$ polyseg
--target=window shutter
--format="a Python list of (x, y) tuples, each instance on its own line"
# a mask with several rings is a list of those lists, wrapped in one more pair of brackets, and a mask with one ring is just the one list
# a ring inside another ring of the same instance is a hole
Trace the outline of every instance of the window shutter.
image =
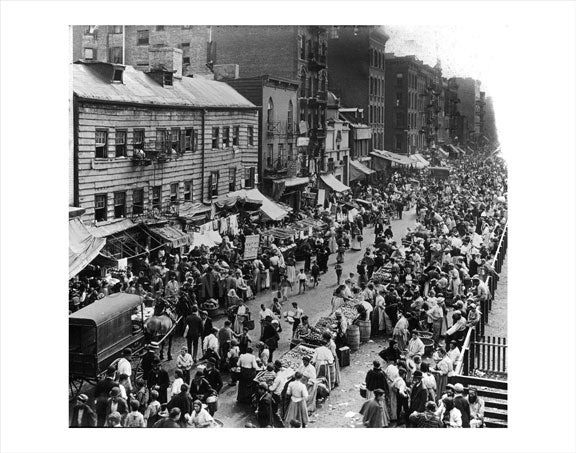
[(186, 129), (180, 131), (180, 148), (179, 152), (182, 153), (184, 153), (186, 149), (186, 142), (185, 144), (186, 136)]
[(197, 129), (193, 129), (192, 138), (192, 145), (191, 147), (193, 151), (197, 151), (198, 141), (198, 133)]

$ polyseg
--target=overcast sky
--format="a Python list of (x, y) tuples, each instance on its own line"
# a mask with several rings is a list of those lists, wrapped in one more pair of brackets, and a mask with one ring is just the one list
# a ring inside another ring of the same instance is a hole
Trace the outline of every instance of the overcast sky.
[(459, 25), (422, 26), (416, 25), (385, 25), (384, 29), (390, 38), (386, 45), (386, 51), (401, 55), (414, 55), (429, 65), (434, 66), (438, 57), (441, 62), (443, 77), (472, 77), (482, 82), (481, 89), (490, 95), (490, 83), (495, 75), (495, 61), (500, 55), (502, 49), (497, 44), (506, 37), (506, 29), (504, 25), (492, 24), (488, 28), (484, 22)]

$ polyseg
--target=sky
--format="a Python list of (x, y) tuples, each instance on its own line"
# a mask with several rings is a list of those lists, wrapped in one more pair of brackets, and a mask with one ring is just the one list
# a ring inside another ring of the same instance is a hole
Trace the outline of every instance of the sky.
[(490, 96), (490, 84), (497, 75), (495, 69), (495, 61), (501, 50), (499, 45), (500, 39), (505, 39), (507, 27), (501, 24), (493, 24), (488, 28), (484, 22), (461, 25), (442, 25), (436, 26), (424, 25), (383, 25), (384, 29), (390, 38), (386, 45), (386, 52), (393, 53), (397, 55), (413, 55), (431, 66), (435, 65), (438, 57), (441, 62), (443, 77), (471, 77), (482, 81), (481, 90), (486, 91)]

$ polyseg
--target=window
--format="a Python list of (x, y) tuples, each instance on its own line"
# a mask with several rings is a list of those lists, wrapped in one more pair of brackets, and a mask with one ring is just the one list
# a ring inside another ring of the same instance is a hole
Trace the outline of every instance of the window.
[(267, 105), (267, 119), (268, 131), (272, 130), (274, 121), (274, 104), (272, 98), (269, 98)]
[(165, 71), (163, 74), (163, 85), (166, 86), (173, 86), (173, 73)]
[(271, 168), (272, 166), (273, 168), (273, 144), (268, 144), (267, 147), (267, 152), (266, 159), (267, 167)]
[(291, 133), (290, 134), (294, 132), (293, 123), (293, 115), (294, 117), (293, 108), (293, 104), (291, 100), (290, 100), (288, 105), (287, 124), (287, 133)]
[(239, 146), (239, 126), (234, 126), (233, 129), (233, 133), (232, 142), (233, 146)]
[(95, 196), (95, 213), (94, 213), (96, 221), (103, 221), (107, 220), (107, 194), (99, 194)]
[(111, 47), (109, 50), (109, 62), (112, 63), (122, 64), (123, 63), (122, 58), (122, 47)]
[(307, 97), (306, 96), (306, 80), (307, 80), (305, 71), (303, 70), (302, 70), (300, 78), (300, 96), (303, 98)]
[(255, 178), (256, 180), (255, 173), (256, 170), (255, 167), (251, 167), (249, 168), (245, 168), (245, 188), (254, 188), (255, 184)]
[(232, 192), (236, 190), (236, 176), (237, 170), (235, 167), (231, 167), (230, 169), (229, 167), (229, 191)]
[(253, 126), (249, 126), (248, 129), (248, 142), (249, 146), (254, 146), (254, 128)]
[(84, 34), (86, 35), (90, 35), (95, 34), (96, 28), (96, 26), (94, 25), (89, 25), (85, 27)]
[(191, 201), (192, 199), (192, 181), (188, 181), (184, 183), (184, 201)]
[(213, 127), (212, 130), (212, 148), (214, 149), (218, 149), (219, 147), (219, 127)]
[(126, 211), (126, 192), (114, 192), (114, 217), (116, 219), (125, 217)]
[(184, 139), (184, 152), (187, 151), (192, 151), (194, 142), (194, 129), (190, 128), (186, 128), (185, 130)]
[(96, 60), (96, 57), (97, 53), (96, 49), (89, 48), (85, 48), (84, 51), (84, 59), (89, 60)]
[(137, 45), (149, 45), (149, 31), (147, 30), (138, 30), (137, 33)]
[(396, 107), (401, 107), (402, 105), (402, 93), (398, 92), (396, 94)]
[(403, 127), (404, 125), (404, 121), (403, 112), (397, 112), (396, 115), (396, 127)]
[(170, 199), (171, 203), (175, 203), (178, 202), (179, 183), (174, 183), (170, 185)]
[(123, 83), (123, 69), (114, 69), (113, 76), (113, 81)]
[(121, 34), (123, 33), (122, 26), (118, 25), (115, 25), (111, 27), (111, 33), (114, 34)]
[(133, 132), (133, 146), (134, 152), (139, 151), (144, 151), (144, 141), (145, 133), (144, 129), (135, 129)]
[(180, 144), (181, 136), (180, 129), (174, 127), (171, 131), (171, 153), (180, 153), (181, 149), (181, 142)]
[(228, 148), (230, 145), (230, 127), (227, 126), (223, 128), (222, 140), (223, 148)]
[(161, 200), (161, 196), (162, 186), (154, 186), (152, 189), (152, 205), (153, 209), (156, 209), (161, 210), (162, 205)]
[(156, 26), (156, 31), (163, 31), (165, 30), (165, 26)]
[(115, 135), (115, 145), (116, 157), (126, 157), (126, 151), (127, 131), (125, 130), (116, 130)]
[(292, 143), (288, 143), (288, 152), (287, 157), (289, 161), (292, 160), (294, 160), (293, 149), (293, 145)]
[(396, 76), (396, 85), (398, 86), (402, 86), (403, 82), (403, 74), (401, 73), (397, 73)]
[(164, 153), (166, 150), (168, 139), (168, 131), (164, 129), (157, 129), (156, 132), (156, 152), (160, 153)]
[(299, 35), (298, 37), (298, 41), (300, 53), (300, 59), (304, 60), (306, 58), (305, 43), (304, 39), (303, 37)]
[(186, 56), (184, 57), (183, 58), (183, 65), (189, 65), (190, 63), (190, 57)]
[(286, 160), (285, 148), (285, 144), (284, 143), (280, 143), (279, 145), (278, 152), (278, 160), (280, 164), (284, 164)]
[(220, 171), (212, 171), (210, 177), (210, 185), (209, 183), (210, 195), (212, 197), (214, 197), (218, 195), (219, 172)]
[(132, 210), (132, 214), (135, 215), (139, 215), (143, 213), (144, 211), (144, 189), (134, 189), (133, 191)]
[(401, 152), (402, 150), (402, 135), (398, 134), (395, 137), (396, 146), (396, 150), (397, 152)]
[(107, 150), (108, 132), (105, 130), (96, 130), (95, 139), (95, 158), (107, 158)]

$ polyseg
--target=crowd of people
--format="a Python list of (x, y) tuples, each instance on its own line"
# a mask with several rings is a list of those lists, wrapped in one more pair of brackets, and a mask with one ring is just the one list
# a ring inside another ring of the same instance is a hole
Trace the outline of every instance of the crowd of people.
[[(453, 165), (451, 179), (441, 180), (428, 175), (395, 173), (387, 184), (365, 186), (331, 204), (331, 210), (316, 208), (304, 214), (326, 223), (326, 230), (316, 231), (297, 245), (304, 265), (298, 270), (295, 251), (289, 241), (267, 242), (255, 260), (241, 261), (244, 236), (260, 232), (257, 224), (242, 223), (239, 237), (227, 238), (216, 248), (197, 247), (182, 255), (176, 250), (160, 250), (154, 259), (144, 254), (120, 280), (97, 278), (76, 278), (70, 284), (72, 311), (119, 290), (153, 299), (164, 298), (174, 301), (174, 308), (183, 320), (178, 332), (185, 336), (187, 345), (179, 352), (173, 377), (163, 367), (154, 344), (149, 344), (142, 360), (143, 378), (134, 381), (130, 349), (96, 386), (93, 401), (81, 393), (72, 416), (72, 426), (146, 427), (218, 427), (215, 417), (224, 376), (229, 376), (229, 384), (238, 386), (237, 402), (253, 406), (259, 427), (306, 427), (309, 412), (340, 383), (340, 368), (337, 349), (347, 345), (348, 325), (370, 321), (372, 336), (386, 336), (390, 341), (366, 377), (367, 400), (361, 410), (365, 426), (380, 427), (404, 425), (418, 427), (482, 427), (483, 402), (471, 388), (465, 397), (459, 384), (452, 387), (446, 382), (459, 363), (462, 344), (467, 328), (479, 322), (482, 303), (491, 297), (486, 282), (487, 276), (498, 278), (492, 263), (506, 220), (506, 171), (502, 161), (471, 156)], [(321, 274), (328, 272), (328, 257), (336, 253), (335, 271), (338, 283), (330, 303), (336, 321), (332, 329), (315, 329), (298, 304), (288, 299), (318, 286)], [(283, 311), (292, 328), (291, 345), (296, 345), (313, 331), (323, 339), (311, 355), (303, 357), (297, 369), (287, 368), (273, 356), (281, 336)], [(375, 242), (367, 246), (354, 272), (342, 277), (346, 250), (363, 250), (364, 228), (369, 223), (374, 226)], [(414, 206), (418, 220), (404, 238), (395, 238), (389, 220)], [(254, 337), (254, 320), (246, 303), (260, 291), (272, 289), (273, 301), (269, 307), (262, 304), (259, 311), (260, 337)], [(215, 329), (205, 303), (226, 308), (228, 317), (221, 329)], [(353, 303), (359, 315), (350, 323), (343, 314), (341, 307)]]

